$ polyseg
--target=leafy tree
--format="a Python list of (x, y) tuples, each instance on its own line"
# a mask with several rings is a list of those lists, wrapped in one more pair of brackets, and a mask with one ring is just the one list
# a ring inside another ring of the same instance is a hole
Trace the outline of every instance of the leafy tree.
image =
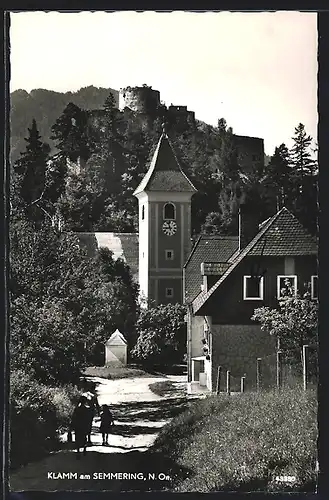
[(214, 235), (217, 234), (223, 234), (222, 227), (222, 218), (220, 213), (218, 212), (210, 212), (206, 217), (205, 221), (202, 225), (201, 228), (201, 232), (204, 234)]
[(66, 180), (68, 172), (67, 163), (66, 159), (60, 154), (58, 154), (51, 157), (51, 158), (48, 162), (48, 166), (46, 174), (46, 183), (45, 190), (44, 199), (49, 201), (51, 204), (55, 204), (58, 200), (63, 193), (64, 195), (66, 184)]
[[(73, 306), (73, 295), (77, 293), (76, 303), (82, 304), (76, 285), (79, 280), (83, 280), (83, 273), (81, 267), (79, 277), (74, 271), (74, 262), (82, 264), (82, 257), (73, 236), (65, 235), (60, 236), (54, 232), (50, 224), (46, 222), (36, 232), (29, 222), (15, 215), (11, 224), (11, 270), (10, 290), (11, 296), (11, 356), (12, 368), (24, 366), (31, 371), (36, 378), (47, 383), (67, 381), (69, 376), (73, 380), (77, 375), (78, 365), (83, 362), (81, 349), (79, 347), (85, 333), (76, 317), (76, 310)], [(68, 363), (71, 369), (68, 373)]]
[(136, 344), (131, 353), (134, 359), (146, 364), (151, 365), (171, 364), (182, 360), (186, 347), (186, 325), (184, 319), (186, 311), (182, 305), (178, 304), (170, 304), (166, 305), (160, 305), (146, 309), (142, 309), (136, 325), (136, 328), (138, 336)]
[(76, 380), (80, 371), (86, 364), (91, 362), (99, 344), (107, 340), (109, 333), (118, 327), (126, 333), (133, 335), (137, 305), (137, 286), (133, 282), (127, 266), (123, 262), (113, 260), (112, 255), (101, 253), (94, 258), (89, 258), (81, 249), (76, 235), (66, 232), (58, 235), (46, 221), (37, 232), (30, 223), (15, 212), (11, 225), (11, 257), (10, 282), (11, 304), (11, 361), (13, 370), (23, 365), (40, 381), (48, 384), (63, 383)]
[(260, 323), (262, 329), (268, 332), (271, 336), (275, 337), (280, 348), (287, 353), (287, 357), (293, 361), (297, 361), (301, 359), (303, 344), (317, 345), (318, 309), (318, 302), (312, 299), (309, 290), (302, 296), (286, 283), (285, 287), (282, 291), (282, 298), (278, 301), (278, 308), (262, 307), (255, 309), (254, 313), (251, 319)]
[(67, 228), (72, 231), (93, 231), (92, 209), (95, 198), (95, 192), (84, 175), (72, 173), (67, 180), (65, 191), (56, 204), (59, 211), (63, 216)]
[[(110, 292), (111, 296), (106, 298), (107, 303), (112, 305), (107, 308), (111, 315), (111, 322), (113, 331), (117, 328), (125, 334), (129, 347), (133, 346), (136, 340), (136, 333), (135, 328), (137, 316), (139, 311), (138, 302), (138, 295), (139, 287), (134, 281), (129, 266), (121, 259), (114, 260), (112, 252), (102, 247), (98, 252), (94, 260), (94, 264), (102, 281), (102, 286), (108, 287), (111, 286)], [(103, 341), (107, 340), (108, 331)]]

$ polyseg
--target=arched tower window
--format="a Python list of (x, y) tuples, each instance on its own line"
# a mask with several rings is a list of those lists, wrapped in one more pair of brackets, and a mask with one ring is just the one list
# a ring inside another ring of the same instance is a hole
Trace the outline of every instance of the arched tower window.
[(163, 218), (166, 220), (175, 220), (176, 218), (176, 208), (174, 204), (172, 203), (167, 203), (164, 205), (163, 214)]
[(142, 208), (141, 217), (143, 221), (145, 217), (145, 207), (143, 204)]

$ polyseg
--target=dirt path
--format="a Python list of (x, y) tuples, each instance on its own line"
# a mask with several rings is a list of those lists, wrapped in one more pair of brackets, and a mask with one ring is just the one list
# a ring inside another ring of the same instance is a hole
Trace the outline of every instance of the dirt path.
[[(78, 460), (73, 449), (65, 449), (51, 454), (43, 460), (26, 465), (10, 476), (10, 491), (106, 490), (117, 491), (140, 491), (160, 489), (169, 485), (173, 474), (178, 473), (177, 466), (158, 454), (147, 451), (154, 441), (161, 427), (186, 408), (186, 399), (183, 395), (175, 398), (161, 397), (150, 391), (149, 384), (170, 379), (178, 387), (183, 388), (186, 384), (186, 376), (168, 376), (166, 377), (142, 377), (130, 379), (110, 380), (91, 378), (98, 384), (97, 391), (100, 405), (108, 404), (113, 412), (115, 425), (107, 447), (101, 445), (101, 435), (99, 431), (99, 421), (95, 418), (92, 435), (92, 446), (87, 449), (87, 455)], [(128, 473), (133, 475), (121, 476)]]
[[(114, 431), (110, 438), (110, 447), (103, 447), (101, 444), (101, 435), (99, 431), (100, 422), (95, 419), (92, 436), (93, 450), (102, 453), (126, 452), (133, 449), (141, 451), (146, 451), (153, 443), (161, 427), (167, 423), (172, 417), (167, 405), (163, 405), (162, 401), (168, 401), (168, 398), (161, 397), (153, 393), (149, 388), (150, 384), (164, 380), (171, 380), (176, 385), (181, 387), (186, 385), (186, 376), (168, 376), (163, 378), (155, 377), (139, 377), (131, 379), (107, 380), (99, 378), (93, 377), (92, 380), (98, 383), (97, 391), (99, 404), (107, 404), (111, 407), (114, 417)], [(166, 411), (164, 406), (167, 406)]]

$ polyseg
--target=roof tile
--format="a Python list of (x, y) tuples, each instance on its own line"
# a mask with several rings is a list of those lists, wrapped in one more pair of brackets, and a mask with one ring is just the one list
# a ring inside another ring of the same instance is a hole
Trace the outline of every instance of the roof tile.
[(195, 193), (196, 189), (181, 169), (172, 146), (167, 135), (162, 133), (151, 162), (149, 169), (137, 188), (134, 193), (135, 196), (145, 190), (152, 191), (171, 191), (188, 192)]
[(247, 255), (287, 256), (310, 255), (317, 255), (317, 241), (304, 228), (295, 216), (284, 207), (262, 225), (260, 230), (251, 242), (240, 252), (236, 256), (231, 265), (227, 270), (212, 287), (209, 291), (199, 293), (195, 298), (193, 302), (193, 309), (195, 314), (199, 310), (216, 290)]
[(185, 301), (190, 303), (200, 291), (202, 280), (200, 269), (201, 264), (203, 263), (226, 262), (236, 250), (238, 247), (238, 237), (214, 235), (201, 235), (194, 246), (188, 259), (184, 267), (185, 281)]

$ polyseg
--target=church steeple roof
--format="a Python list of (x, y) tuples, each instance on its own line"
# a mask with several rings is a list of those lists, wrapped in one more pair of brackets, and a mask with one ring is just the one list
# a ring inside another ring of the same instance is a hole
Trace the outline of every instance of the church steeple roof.
[(144, 191), (179, 192), (189, 192), (193, 193), (197, 191), (191, 182), (181, 169), (165, 129), (163, 124), (163, 132), (160, 138), (152, 159), (148, 170), (145, 176), (137, 188), (133, 193), (135, 196)]

